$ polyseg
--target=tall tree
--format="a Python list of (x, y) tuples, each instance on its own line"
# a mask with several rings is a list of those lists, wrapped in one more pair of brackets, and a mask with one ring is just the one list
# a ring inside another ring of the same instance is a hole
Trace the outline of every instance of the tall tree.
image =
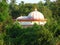
[(24, 8), (25, 10), (24, 5), (24, 1), (21, 1), (20, 5), (19, 3), (19, 10), (20, 14), (18, 15), (24, 15)]
[[(8, 8), (9, 7), (7, 3), (6, 0), (4, 0), (2, 2), (0, 2), (0, 28), (1, 30), (3, 29), (4, 30), (3, 28), (9, 23), (12, 23), (10, 22), (11, 20), (10, 16), (9, 16), (9, 8)], [(2, 28), (2, 29), (1, 28)]]
[(17, 17), (14, 15), (18, 14), (16, 13), (17, 11), (15, 7), (17, 7), (16, 2), (16, 0), (11, 0), (11, 4), (10, 2), (9, 7), (10, 12), (9, 10), (10, 13), (9, 13), (12, 17), (13, 18)]
[(11, 0), (11, 3), (14, 4), (16, 3), (16, 0)]
[(56, 10), (58, 16), (59, 15), (60, 17), (60, 0), (57, 0), (56, 3), (56, 8), (57, 6)]
[(6, 34), (2, 34), (6, 31), (5, 28), (6, 26), (11, 23), (11, 19), (9, 15), (9, 8), (7, 7), (9, 7), (6, 0), (2, 0), (2, 2), (0, 2), (0, 45), (5, 45), (3, 44), (4, 42), (4, 35)]
[(2, 0), (4, 1), (0, 2), (0, 22), (4, 21), (8, 18), (9, 14), (8, 12), (9, 8), (8, 10), (8, 3), (7, 5), (6, 0)]
[(50, 5), (50, 0), (44, 0), (47, 2), (45, 4), (48, 8)]

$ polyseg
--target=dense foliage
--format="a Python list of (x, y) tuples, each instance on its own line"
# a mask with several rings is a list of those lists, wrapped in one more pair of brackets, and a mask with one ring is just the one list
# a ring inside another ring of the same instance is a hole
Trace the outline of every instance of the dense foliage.
[[(9, 4), (5, 1), (7, 0), (4, 0), (0, 1), (0, 45), (60, 45), (60, 0), (55, 1), (57, 2), (52, 2), (49, 0), (44, 0), (47, 2), (44, 3), (40, 1), (39, 3), (35, 4), (28, 3), (24, 3), (23, 1), (18, 5), (16, 4), (16, 0), (11, 0), (11, 3)], [(16, 19), (17, 17), (23, 15), (21, 16), (25, 15), (25, 16), (29, 14), (30, 12), (34, 10), (34, 8), (35, 8), (39, 9), (37, 10), (43, 13), (45, 17), (46, 19), (47, 17), (47, 21), (46, 25), (42, 26), (35, 24), (33, 26), (24, 28), (24, 27), (20, 25), (16, 20), (15, 24), (13, 19)]]

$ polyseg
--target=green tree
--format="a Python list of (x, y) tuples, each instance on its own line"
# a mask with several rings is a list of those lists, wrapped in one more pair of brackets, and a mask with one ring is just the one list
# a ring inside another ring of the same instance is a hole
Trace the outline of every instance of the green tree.
[(19, 7), (16, 3), (16, 0), (11, 0), (11, 3), (9, 5), (9, 13), (12, 17), (14, 19), (18, 17), (19, 15)]
[(4, 44), (4, 40), (5, 32), (4, 34), (5, 30), (5, 26), (9, 24), (11, 24), (11, 17), (9, 15), (9, 8), (7, 7), (9, 7), (6, 0), (2, 0), (2, 2), (0, 2), (0, 39), (1, 37), (0, 42), (1, 40), (0, 45), (3, 45)]
[(9, 15), (9, 8), (7, 7), (9, 7), (6, 1), (4, 0), (1, 2), (0, 3), (0, 25), (4, 31), (5, 29), (4, 28), (7, 24), (11, 23), (11, 17)]
[(0, 2), (0, 22), (5, 21), (7, 20), (5, 19), (7, 19), (9, 15), (7, 14), (9, 14), (8, 11), (8, 5), (5, 1), (1, 1), (3, 2)]
[(19, 15), (22, 16), (24, 15), (24, 11), (25, 7), (24, 6), (24, 2), (22, 0), (21, 3), (19, 5), (19, 13), (20, 11)]
[(44, 0), (46, 1), (45, 5), (49, 8), (50, 4), (50, 0)]

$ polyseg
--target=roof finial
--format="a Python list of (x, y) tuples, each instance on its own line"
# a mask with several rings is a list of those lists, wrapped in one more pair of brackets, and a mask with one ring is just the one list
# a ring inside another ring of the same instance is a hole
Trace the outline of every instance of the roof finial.
[(37, 11), (37, 8), (35, 8), (35, 11)]

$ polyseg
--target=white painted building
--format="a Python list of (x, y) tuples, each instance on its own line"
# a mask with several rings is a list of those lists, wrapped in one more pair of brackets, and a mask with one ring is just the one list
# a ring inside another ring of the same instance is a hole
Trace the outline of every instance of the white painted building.
[(39, 25), (45, 25), (46, 23), (46, 19), (45, 19), (43, 14), (41, 12), (37, 11), (37, 9), (34, 9), (36, 10), (32, 12), (27, 15), (29, 16), (23, 16), (17, 17), (16, 21), (17, 20), (21, 25), (27, 25), (25, 26), (32, 25), (35, 23)]

